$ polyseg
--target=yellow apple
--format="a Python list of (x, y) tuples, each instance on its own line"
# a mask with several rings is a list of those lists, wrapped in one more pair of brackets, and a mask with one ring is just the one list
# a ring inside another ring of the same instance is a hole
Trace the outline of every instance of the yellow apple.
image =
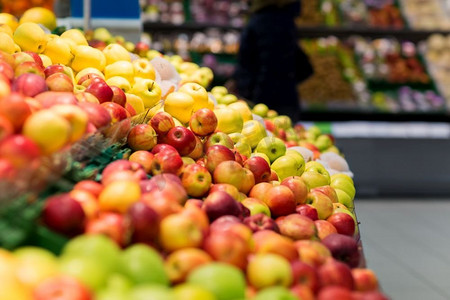
[(44, 31), (38, 24), (30, 22), (26, 22), (19, 25), (14, 32), (13, 37), (15, 43), (24, 51), (30, 51), (38, 53), (42, 53), (45, 49), (47, 42), (48, 38)]
[(114, 76), (107, 79), (106, 82), (109, 86), (116, 86), (123, 90), (126, 93), (130, 91), (131, 89), (131, 85), (129, 81), (125, 78), (121, 76)]
[(147, 50), (146, 57), (150, 60), (151, 60), (157, 57), (161, 57), (163, 56), (159, 51), (152, 49), (148, 51)]
[(83, 76), (88, 74), (93, 73), (100, 76), (101, 78), (105, 79), (104, 74), (99, 70), (93, 67), (87, 67), (79, 71), (78, 72), (75, 76), (75, 83), (79, 83), (78, 82)]
[(106, 64), (109, 65), (115, 62), (120, 61), (127, 61), (131, 62), (131, 57), (129, 52), (121, 45), (116, 43), (113, 43), (108, 45), (101, 51), (104, 53), (106, 60)]
[(168, 95), (165, 100), (164, 106), (164, 110), (168, 113), (173, 117), (179, 120), (180, 122), (185, 124), (189, 122), (190, 119), (193, 112), (194, 103), (194, 99), (189, 94), (181, 92), (173, 92)]
[(142, 99), (138, 96), (134, 94), (126, 93), (125, 92), (126, 98), (126, 102), (133, 107), (136, 112), (136, 114), (139, 114), (145, 111), (144, 103)]
[(11, 37), (7, 34), (3, 32), (0, 32), (0, 50), (5, 52), (9, 54), (11, 54), (15, 53), (15, 45), (13, 38)]
[(88, 43), (85, 36), (81, 30), (77, 29), (69, 29), (61, 34), (60, 37), (63, 38), (73, 41), (76, 45), (82, 45), (86, 46), (89, 44)]
[(156, 76), (155, 70), (153, 66), (148, 59), (142, 58), (138, 59), (137, 59), (132, 62), (134, 70), (134, 76), (139, 78), (155, 80)]
[(230, 104), (229, 103), (228, 107), (236, 110), (239, 111), (242, 117), (244, 122), (251, 120), (253, 120), (252, 112), (251, 111), (248, 105), (245, 101), (241, 100), (238, 101)]
[(214, 113), (215, 113), (218, 120), (217, 131), (221, 131), (226, 133), (241, 132), (243, 128), (243, 120), (241, 114), (237, 111), (227, 107), (222, 108), (218, 108), (214, 109)]
[(99, 27), (93, 30), (93, 39), (103, 41), (105, 42), (111, 39), (112, 37), (111, 32), (110, 34), (109, 30), (104, 27)]
[(88, 122), (88, 116), (86, 112), (76, 105), (68, 104), (59, 104), (53, 106), (50, 108), (52, 111), (66, 119), (71, 125), (71, 132), (69, 138), (69, 142), (74, 142), (79, 140), (85, 133), (87, 128)]
[(202, 108), (204, 108), (208, 106), (208, 101), (209, 99), (208, 94), (205, 88), (199, 84), (192, 82), (191, 82), (183, 84), (178, 91), (181, 92), (189, 94), (194, 100), (194, 112)]
[(150, 108), (157, 104), (161, 99), (161, 89), (157, 83), (153, 80), (149, 79), (144, 79), (136, 81), (129, 92), (135, 94), (142, 99), (145, 108)]
[(265, 128), (261, 123), (256, 120), (251, 120), (244, 122), (244, 124), (241, 133), (247, 139), (247, 143), (251, 146), (252, 149), (256, 148), (260, 140), (267, 136), (267, 133)]
[(237, 101), (238, 101), (238, 99), (235, 95), (231, 94), (227, 94), (223, 96), (217, 98), (218, 103), (221, 104), (229, 105)]
[(131, 83), (135, 82), (134, 81), (134, 69), (133, 65), (130, 61), (120, 60), (106, 66), (104, 70), (106, 80), (107, 79), (108, 79), (115, 76), (120, 76), (126, 79)]
[(66, 40), (59, 37), (54, 37), (47, 42), (47, 45), (43, 53), (43, 54), (48, 56), (51, 60), (53, 64), (60, 63), (60, 64), (69, 65), (73, 57), (69, 43)]
[(196, 64), (192, 62), (184, 62), (180, 64), (179, 71), (181, 73), (183, 73), (189, 76), (190, 75), (194, 73), (194, 71), (198, 70), (199, 68), (200, 67)]
[(102, 51), (98, 49), (88, 46), (83, 45), (79, 45), (73, 49), (74, 55), (73, 62), (72, 60), (71, 66), (74, 71), (78, 72), (88, 67), (90, 67), (100, 70), (98, 71), (103, 71), (105, 67), (106, 63), (106, 59)]
[(51, 59), (47, 56), (43, 54), (39, 54), (39, 56), (41, 59), (44, 66), (44, 68), (48, 66), (53, 64)]

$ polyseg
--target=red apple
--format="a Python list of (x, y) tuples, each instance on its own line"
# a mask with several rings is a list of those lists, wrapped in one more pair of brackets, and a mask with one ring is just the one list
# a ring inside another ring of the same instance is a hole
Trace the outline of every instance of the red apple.
[(39, 148), (33, 141), (26, 137), (22, 135), (13, 135), (6, 138), (0, 142), (0, 157), (4, 159), (8, 159), (14, 166), (18, 168), (22, 168), (27, 166), (31, 164), (31, 162), (39, 157), (41, 153)]
[(275, 186), (268, 190), (263, 200), (269, 207), (271, 211), (273, 217), (285, 216), (296, 212), (296, 202), (295, 197), (291, 190), (288, 187), (281, 185)]
[(153, 116), (149, 122), (151, 126), (155, 129), (156, 133), (160, 136), (166, 135), (169, 131), (171, 129), (176, 126), (175, 125), (175, 124), (172, 116), (166, 112), (161, 111), (157, 113)]
[(12, 90), (21, 94), (25, 96), (33, 97), (47, 90), (47, 86), (45, 81), (44, 76), (40, 76), (32, 73), (26, 73), (19, 76), (13, 81), (12, 86)]
[[(104, 102), (100, 104), (107, 110), (111, 117), (111, 123), (115, 123), (123, 120), (127, 118), (127, 111), (123, 107), (116, 103), (110, 102)], [(103, 101), (98, 100), (101, 102)]]
[(51, 107), (55, 105), (62, 104), (77, 105), (78, 102), (76, 97), (75, 96), (72, 92), (63, 92), (49, 91), (45, 91), (35, 96), (34, 99), (38, 101), (41, 104), (42, 108), (47, 108)]
[(127, 101), (125, 92), (123, 90), (116, 86), (112, 85), (110, 87), (113, 93), (113, 95), (111, 101), (111, 102), (116, 103), (123, 107), (125, 107)]
[(17, 170), (14, 166), (10, 161), (6, 159), (0, 158), (0, 183), (1, 185), (2, 181), (7, 182), (15, 180), (17, 175)]
[(81, 85), (87, 88), (91, 83), (96, 82), (105, 82), (103, 78), (98, 74), (94, 73), (89, 73), (80, 77), (77, 83), (79, 85)]
[(162, 144), (158, 143), (152, 150), (151, 152), (156, 155), (157, 153), (161, 152), (172, 151), (178, 153), (178, 152), (173, 146), (166, 144)]
[(279, 178), (275, 171), (272, 168), (271, 170), (271, 174), (269, 180), (269, 182), (275, 181), (275, 182), (279, 180)]
[(249, 193), (249, 197), (258, 199), (264, 201), (265, 198), (268, 193), (268, 192), (273, 186), (272, 184), (265, 182), (260, 182), (262, 183), (255, 184), (253, 188), (251, 189)]
[(86, 225), (85, 232), (87, 234), (100, 234), (105, 235), (115, 242), (120, 246), (125, 246), (129, 243), (130, 233), (130, 228), (129, 221), (123, 214), (117, 213), (107, 212), (103, 212), (96, 218), (89, 220)]
[(337, 234), (331, 234), (322, 240), (323, 245), (324, 245), (329, 249), (331, 253), (334, 258), (345, 263), (351, 267), (357, 267), (360, 261), (360, 252), (358, 248), (358, 245), (355, 239), (346, 235), (335, 233)]
[(263, 230), (271, 230), (278, 233), (280, 232), (279, 228), (277, 224), (273, 219), (266, 215), (262, 213), (257, 213), (259, 214), (252, 215), (245, 218), (243, 222), (254, 232), (260, 231)]
[(81, 233), (85, 219), (85, 214), (81, 205), (81, 204), (72, 198), (67, 194), (60, 194), (47, 198), (43, 209), (42, 216), (44, 223), (51, 229), (64, 234), (71, 235)]
[(262, 230), (254, 233), (253, 237), (255, 245), (254, 253), (273, 253), (282, 256), (292, 262), (299, 259), (299, 254), (292, 240), (279, 234), (274, 231), (270, 230)]
[(236, 200), (227, 193), (222, 191), (218, 191), (210, 193), (204, 201), (203, 209), (206, 213), (210, 221), (213, 221), (220, 217), (225, 215), (240, 216), (242, 211)]
[(299, 260), (292, 262), (291, 265), (294, 285), (297, 284), (308, 286), (314, 294), (318, 291), (320, 287), (319, 283), (319, 279), (317, 271), (315, 267), (308, 264)]
[(128, 134), (127, 142), (131, 149), (135, 151), (140, 150), (146, 150), (151, 151), (154, 146), (155, 146), (157, 142), (157, 138), (155, 130), (150, 125), (146, 124), (138, 124), (132, 128)]
[(109, 112), (106, 108), (101, 105), (96, 104), (87, 102), (83, 102), (78, 104), (88, 115), (89, 121), (91, 123), (97, 128), (99, 129), (104, 127), (110, 124), (112, 119), (112, 118)]
[(371, 291), (365, 292), (353, 291), (352, 296), (353, 297), (352, 300), (387, 300), (391, 299), (389, 298), (385, 295), (382, 293), (378, 291)]
[(226, 133), (222, 132), (215, 132), (207, 137), (205, 142), (204, 145), (204, 151), (207, 152), (208, 148), (213, 145), (219, 144), (224, 146), (230, 149), (234, 149), (234, 144), (232, 140)]
[(178, 151), (181, 156), (186, 156), (194, 150), (196, 143), (195, 137), (193, 133), (188, 129), (182, 126), (176, 126), (169, 130), (166, 137), (166, 143), (174, 147)]
[(314, 223), (310, 218), (294, 213), (281, 218), (277, 218), (276, 221), (279, 228), (281, 234), (294, 240), (312, 239), (316, 234), (316, 229)]
[(247, 265), (247, 258), (250, 253), (250, 249), (248, 243), (238, 235), (232, 232), (222, 231), (215, 231), (207, 236), (204, 241), (203, 245), (203, 249), (215, 260), (221, 262), (233, 265), (241, 269), (245, 269)]
[(100, 194), (103, 189), (103, 185), (102, 184), (92, 180), (81, 180), (83, 181), (79, 181), (73, 188), (73, 190), (83, 190), (88, 192), (97, 198)]
[(297, 213), (304, 216), (309, 217), (312, 221), (318, 220), (318, 216), (317, 209), (311, 205), (309, 204), (299, 204), (301, 205), (297, 205), (296, 210)]
[(129, 208), (127, 212), (127, 217), (130, 223), (132, 231), (131, 239), (133, 243), (145, 243), (152, 244), (156, 242), (158, 238), (160, 217), (155, 210), (150, 207), (145, 203), (141, 201), (132, 204)]
[(271, 132), (273, 132), (275, 130), (275, 126), (272, 120), (265, 119), (264, 121), (266, 129)]
[(216, 191), (223, 191), (227, 193), (231, 196), (236, 200), (239, 200), (240, 194), (239, 190), (234, 186), (230, 184), (224, 183), (217, 183), (212, 185), (209, 191), (209, 193), (212, 193)]
[(256, 185), (257, 184), (261, 182), (268, 182), (270, 177), (271, 171), (270, 166), (264, 158), (258, 156), (254, 156), (247, 159), (244, 164), (244, 168), (248, 169), (253, 172), (254, 177)]
[(318, 236), (320, 240), (322, 240), (327, 236), (334, 233), (338, 233), (335, 227), (331, 223), (326, 220), (315, 220), (314, 222), (316, 226), (317, 232), (317, 236)]
[(287, 186), (294, 194), (296, 201), (297, 205), (306, 203), (308, 192), (308, 188), (306, 184), (302, 179), (300, 176), (292, 176), (285, 178), (281, 183), (281, 185)]
[(351, 290), (345, 287), (341, 286), (326, 286), (319, 291), (317, 298), (317, 300), (351, 300), (353, 299)]
[(2, 74), (10, 81), (8, 82), (12, 82), (15, 76), (14, 70), (12, 66), (5, 61), (0, 60), (0, 74)]
[(184, 282), (190, 273), (198, 267), (205, 264), (212, 262), (212, 259), (210, 255), (201, 249), (193, 248), (184, 248), (175, 251), (168, 255), (165, 261), (165, 268), (171, 282), (175, 284)]
[(152, 192), (148, 193), (142, 195), (141, 201), (145, 203), (157, 213), (160, 217), (162, 219), (168, 216), (182, 211), (184, 207), (177, 201), (171, 197), (170, 193), (165, 190), (152, 190)]
[(333, 210), (333, 204), (330, 198), (323, 193), (318, 191), (310, 191), (307, 196), (306, 204), (310, 204), (317, 209), (319, 219), (326, 219), (332, 214)]
[(87, 287), (83, 285), (80, 281), (70, 276), (58, 275), (58, 276), (49, 278), (39, 283), (33, 290), (33, 299), (36, 300), (89, 300), (93, 299), (93, 296)]
[(338, 233), (350, 236), (352, 236), (355, 234), (356, 226), (353, 217), (346, 213), (341, 212), (337, 212), (328, 217), (327, 220), (330, 223), (336, 228), (337, 232)]
[(135, 53), (142, 57), (146, 55), (146, 54), (150, 48), (149, 44), (146, 43), (142, 41), (140, 41), (135, 44), (134, 53)]
[[(124, 106), (127, 112), (130, 116), (134, 116), (138, 114), (137, 113), (135, 109), (130, 103), (126, 102)], [(117, 102), (114, 98), (114, 96), (112, 102), (118, 103)]]
[(219, 144), (215, 145), (209, 146), (206, 152), (206, 168), (207, 168), (209, 172), (213, 173), (217, 166), (221, 163), (225, 161), (234, 161), (235, 157), (234, 153), (228, 148), (222, 145)]
[(139, 150), (132, 153), (129, 158), (129, 161), (134, 162), (135, 162), (141, 165), (147, 174), (151, 172), (151, 167), (154, 156), (151, 152), (143, 150)]
[(67, 75), (63, 73), (54, 73), (46, 78), (45, 82), (46, 82), (47, 86), (50, 91), (65, 92), (73, 92), (74, 86), (71, 78)]
[(35, 63), (36, 63), (42, 68), (44, 68), (44, 66), (43, 62), (41, 58), (37, 53), (30, 51), (23, 51), (26, 53), (31, 56)]
[(190, 129), (197, 135), (202, 136), (206, 136), (214, 132), (217, 126), (218, 121), (216, 116), (213, 111), (207, 108), (202, 108), (193, 113), (190, 119), (189, 124)]
[(15, 131), (18, 132), (21, 130), (22, 126), (25, 121), (31, 114), (30, 108), (25, 100), (23, 96), (17, 93), (12, 93), (1, 100), (0, 110), (0, 114), (5, 118), (10, 121), (13, 126)]
[(328, 248), (318, 241), (312, 240), (299, 240), (294, 243), (299, 255), (301, 261), (305, 262), (311, 265), (316, 267), (321, 265), (328, 259), (332, 257), (331, 253)]
[(206, 168), (197, 164), (192, 164), (185, 166), (181, 175), (181, 179), (183, 187), (185, 188), (188, 194), (193, 197), (201, 197), (206, 194), (209, 190), (211, 186), (212, 179), (211, 175)]
[(188, 154), (188, 158), (189, 157), (193, 159), (196, 160), (202, 157), (204, 153), (203, 150), (203, 143), (201, 139), (197, 136), (195, 134), (195, 139), (196, 143), (193, 151)]
[(109, 102), (111, 102), (114, 95), (113, 90), (108, 85), (106, 82), (98, 81), (92, 83), (87, 86), (85, 92), (87, 92), (93, 94), (98, 99), (100, 103)]
[(322, 186), (314, 188), (310, 191), (316, 191), (320, 192), (324, 194), (334, 203), (338, 203), (338, 197), (334, 188), (328, 185), (324, 186)]
[(244, 199), (246, 196), (253, 187), (255, 185), (255, 181), (253, 173), (248, 169), (244, 168), (243, 167), (244, 173), (244, 177), (242, 182), (239, 188), (239, 190), (243, 195)]
[(370, 291), (377, 291), (379, 286), (378, 285), (378, 280), (376, 275), (372, 270), (364, 268), (354, 268), (351, 270), (354, 282), (354, 290), (363, 292)]
[(14, 69), (15, 77), (18, 77), (23, 74), (34, 74), (39, 76), (45, 79), (44, 68), (37, 63), (33, 61), (26, 61), (17, 65)]
[(143, 190), (143, 193), (147, 193), (152, 194), (150, 193), (158, 192), (154, 195), (160, 196), (164, 198), (170, 198), (183, 205), (188, 198), (188, 196), (185, 190), (182, 185), (180, 178), (173, 174), (159, 174), (152, 177), (149, 181), (150, 188)]
[(71, 75), (67, 69), (68, 67), (62, 64), (53, 64), (48, 66), (44, 68), (44, 74), (46, 78), (53, 74), (58, 73), (63, 73), (69, 76)]
[(14, 133), (14, 128), (12, 123), (5, 117), (1, 115), (0, 116), (0, 141), (1, 141)]
[[(230, 160), (228, 161), (224, 161), (218, 164), (213, 173), (213, 179), (215, 183), (226, 183), (231, 184), (238, 188), (239, 192), (243, 192), (248, 186), (244, 184), (246, 179), (247, 173), (241, 165), (235, 161)], [(252, 176), (253, 174), (247, 169)], [(253, 180), (254, 182), (254, 177)]]
[(183, 161), (180, 155), (175, 151), (167, 150), (165, 151), (161, 151), (155, 154), (152, 163), (152, 167), (151, 167), (153, 175), (164, 173), (170, 173), (178, 175), (181, 171), (183, 166)]
[(335, 285), (336, 286), (340, 286), (352, 290), (354, 285), (353, 279), (350, 267), (344, 263), (333, 259), (327, 259), (318, 269), (319, 280), (321, 287), (331, 286)]
[(138, 181), (146, 178), (145, 172), (141, 165), (124, 159), (120, 159), (112, 162), (113, 163), (108, 164), (102, 172), (102, 176), (101, 180), (103, 185), (107, 185), (108, 182), (112, 182), (112, 178), (115, 176), (114, 174), (128, 171), (132, 178), (128, 178), (133, 181)]

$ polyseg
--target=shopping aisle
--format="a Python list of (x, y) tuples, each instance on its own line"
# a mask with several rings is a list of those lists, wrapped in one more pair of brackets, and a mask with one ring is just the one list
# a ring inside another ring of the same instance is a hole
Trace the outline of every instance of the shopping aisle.
[(360, 199), (356, 204), (356, 211), (359, 220), (363, 245), (368, 267), (374, 270), (379, 278), (383, 291), (395, 300), (399, 299), (418, 300), (450, 299), (450, 217), (450, 199), (416, 199), (412, 200), (400, 199)]

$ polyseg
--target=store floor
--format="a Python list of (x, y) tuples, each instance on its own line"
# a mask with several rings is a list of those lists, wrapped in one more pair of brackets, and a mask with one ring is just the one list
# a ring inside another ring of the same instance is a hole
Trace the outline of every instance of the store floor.
[(374, 269), (379, 279), (383, 291), (394, 300), (406, 299), (411, 300), (431, 300), (450, 299), (450, 199), (359, 199), (356, 203), (356, 212), (360, 223), (361, 236), (368, 268)]

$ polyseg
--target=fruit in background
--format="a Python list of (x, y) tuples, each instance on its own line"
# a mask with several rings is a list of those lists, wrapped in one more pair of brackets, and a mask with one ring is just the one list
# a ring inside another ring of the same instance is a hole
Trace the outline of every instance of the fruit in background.
[(238, 268), (224, 263), (214, 262), (209, 264), (203, 265), (197, 268), (190, 273), (187, 279), (187, 283), (200, 286), (214, 294), (215, 297), (219, 300), (224, 300), (241, 299), (245, 298), (245, 292), (246, 284), (244, 276)]
[(213, 133), (217, 127), (218, 121), (213, 111), (207, 108), (200, 108), (193, 113), (189, 121), (189, 126), (193, 133), (199, 136), (206, 136)]
[(333, 141), (331, 140), (330, 136), (323, 134), (319, 136), (318, 136), (314, 143), (315, 146), (322, 152), (327, 149), (333, 145)]
[(262, 157), (254, 156), (247, 159), (244, 164), (244, 168), (250, 169), (249, 170), (253, 173), (255, 181), (255, 184), (262, 182), (268, 182), (270, 177), (271, 170), (269, 165)]
[(248, 105), (245, 101), (241, 100), (237, 101), (226, 106), (229, 108), (231, 108), (237, 110), (241, 115), (244, 122), (246, 122), (252, 120), (253, 120), (252, 112), (251, 111)]
[[(148, 246), (141, 244), (137, 244), (129, 247), (122, 252), (119, 261), (119, 271), (135, 284), (156, 284), (166, 286), (169, 284), (169, 279), (165, 270), (163, 260), (158, 252), (154, 249)], [(147, 271), (152, 269), (152, 272)]]
[[(235, 232), (228, 230), (215, 229), (206, 237), (203, 243), (203, 249), (216, 261), (223, 262), (237, 267), (244, 270), (247, 265), (247, 258), (251, 251), (248, 241), (247, 241)], [(249, 231), (251, 237), (251, 231), (243, 225), (242, 226)]]
[(241, 132), (243, 128), (243, 121), (242, 117), (238, 111), (232, 109), (227, 107), (221, 108), (215, 108), (214, 111), (218, 121), (217, 128), (216, 130), (221, 132), (228, 133)]
[(54, 37), (49, 39), (43, 52), (44, 55), (48, 56), (53, 64), (61, 64), (67, 66), (69, 66), (74, 56), (72, 55), (70, 44), (65, 39), (58, 37)]
[(184, 248), (175, 251), (168, 255), (167, 259), (165, 261), (165, 269), (171, 282), (176, 283), (184, 282), (189, 274), (198, 267), (210, 263), (212, 260), (211, 256), (203, 250), (195, 248)]
[(113, 124), (123, 120), (127, 118), (127, 113), (125, 109), (125, 108), (116, 103), (110, 102), (103, 102), (105, 103), (101, 103), (101, 106), (105, 108), (108, 112), (111, 118), (111, 124)]
[(158, 136), (159, 135), (166, 135), (169, 130), (176, 126), (173, 119), (171, 115), (165, 112), (161, 111), (160, 111), (153, 116), (149, 122), (151, 125), (155, 130)]
[(141, 196), (141, 190), (139, 186), (136, 182), (130, 181), (114, 181), (105, 186), (105, 187), (100, 194), (98, 199), (100, 208), (100, 210), (105, 211), (116, 211), (124, 214), (133, 203), (138, 201)]
[(0, 141), (1, 141), (14, 133), (14, 129), (12, 123), (6, 118), (1, 115), (0, 116)]
[(71, 132), (71, 127), (69, 122), (64, 118), (53, 111), (49, 110), (42, 110), (35, 113), (28, 118), (26, 120), (23, 127), (23, 134), (35, 142), (41, 150), (43, 154), (50, 154), (61, 149), (69, 140)]
[(15, 44), (16, 46), (15, 42), (11, 36), (4, 32), (0, 32), (0, 42), (1, 40), (0, 50), (4, 52), (9, 54), (13, 54), (16, 51)]
[(185, 188), (187, 193), (192, 197), (200, 197), (206, 194), (209, 190), (211, 185), (212, 179), (211, 175), (205, 167), (199, 165), (194, 163), (184, 167), (183, 172), (181, 176), (181, 180), (184, 188)]
[(128, 82), (133, 83), (134, 81), (134, 68), (132, 63), (128, 60), (120, 60), (114, 62), (110, 64), (107, 64), (104, 69), (105, 79), (108, 79), (113, 77), (118, 76), (125, 78)]
[(105, 56), (106, 60), (106, 65), (110, 65), (118, 61), (131, 61), (131, 58), (129, 53), (122, 45), (115, 43), (111, 43), (106, 46), (102, 51)]
[(328, 286), (340, 286), (352, 290), (354, 285), (351, 271), (350, 267), (343, 263), (334, 259), (329, 259), (323, 264), (318, 268), (318, 272), (320, 284), (322, 288)]
[(305, 170), (301, 177), (305, 182), (308, 186), (310, 190), (316, 187), (330, 185), (330, 176), (328, 172), (323, 165), (318, 162), (314, 161), (311, 161), (306, 163)]
[[(100, 71), (104, 70), (106, 64), (106, 60), (105, 56), (101, 50), (91, 47), (87, 45), (79, 45), (72, 48), (72, 53), (75, 55), (71, 63), (71, 67), (75, 72), (79, 72), (85, 68), (89, 67), (94, 68)], [(64, 33), (60, 36), (64, 38)], [(67, 33), (68, 31), (64, 32)]]
[(208, 99), (208, 94), (205, 88), (199, 84), (194, 82), (188, 82), (184, 84), (178, 89), (178, 92), (182, 92), (188, 94), (192, 97), (194, 101), (193, 110), (194, 112), (202, 108), (203, 108), (207, 107)]
[(30, 51), (38, 53), (42, 53), (45, 49), (47, 41), (47, 37), (44, 31), (37, 23), (26, 22), (19, 25), (14, 32), (13, 37), (15, 43), (20, 46), (21, 51)]
[(114, 95), (113, 91), (112, 90), (108, 84), (102, 80), (94, 82), (93, 82), (87, 86), (85, 92), (91, 93), (92, 94), (98, 99), (100, 103), (109, 102), (111, 101)]
[(14, 79), (15, 75), (14, 69), (13, 68), (10, 64), (3, 60), (0, 60), (0, 73), (4, 75), (9, 81), (10, 82)]
[(127, 142), (131, 149), (135, 151), (140, 150), (146, 150), (150, 151), (157, 143), (157, 135), (153, 127), (147, 124), (138, 124), (130, 130), (129, 134), (128, 132)]
[(173, 292), (175, 299), (192, 300), (200, 299), (205, 300), (216, 300), (217, 298), (210, 292), (204, 288), (198, 285), (194, 285), (186, 283), (182, 284), (180, 284), (174, 287)]
[[(38, 105), (40, 104), (40, 108), (49, 108), (53, 106), (58, 104), (62, 104), (77, 105), (77, 99), (73, 93), (69, 92), (62, 92), (46, 91), (39, 94), (34, 97), (34, 100), (38, 102), (37, 106)], [(30, 107), (33, 103), (28, 100), (27, 103), (31, 103)]]
[(71, 92), (73, 91), (74, 87), (73, 83), (70, 77), (67, 75), (63, 73), (54, 73), (46, 78), (45, 82), (46, 82), (47, 86), (50, 91)]
[(21, 93), (22, 95), (32, 97), (47, 90), (47, 86), (44, 77), (36, 74), (30, 73), (24, 73), (15, 79), (12, 84), (12, 91)]
[(249, 144), (252, 149), (254, 149), (263, 138), (267, 137), (267, 133), (266, 130), (262, 124), (256, 120), (247, 120), (249, 121), (245, 121), (242, 129), (241, 134), (246, 138), (246, 142)]
[(152, 174), (154, 175), (163, 173), (167, 173), (178, 174), (183, 166), (183, 162), (181, 157), (175, 149), (175, 152), (171, 151), (165, 151), (155, 154), (154, 158), (152, 162)]
[(333, 210), (333, 203), (332, 203), (330, 198), (324, 194), (316, 191), (312, 191), (308, 193), (308, 194), (306, 203), (312, 205), (317, 210), (319, 219), (326, 219), (332, 214)]
[(240, 216), (242, 211), (237, 201), (231, 196), (227, 193), (223, 191), (213, 191), (215, 192), (210, 192), (204, 201), (203, 208), (211, 222), (222, 216), (227, 215), (236, 216)]
[(160, 224), (159, 239), (163, 249), (169, 252), (185, 248), (191, 248), (189, 247), (197, 248), (202, 244), (204, 236), (200, 227), (192, 218), (185, 214), (179, 213), (172, 214), (162, 219)]
[(271, 211), (273, 217), (286, 216), (290, 214), (295, 213), (296, 205), (295, 197), (291, 190), (288, 187), (281, 185), (277, 186), (274, 186), (269, 189), (263, 199), (263, 201), (267, 204)]
[(317, 231), (317, 236), (318, 236), (320, 240), (322, 240), (327, 236), (334, 233), (338, 233), (337, 229), (336, 228), (333, 224), (326, 220), (316, 220), (314, 221)]
[(279, 180), (283, 180), (291, 176), (300, 176), (303, 172), (303, 170), (304, 164), (300, 163), (294, 157), (286, 155), (283, 155), (274, 160), (271, 165), (271, 169), (275, 171), (278, 176)]
[(260, 141), (256, 147), (255, 152), (260, 152), (266, 154), (269, 159), (272, 164), (277, 158), (278, 158), (284, 155), (286, 151), (286, 147), (284, 143), (281, 139), (274, 137), (265, 137)]
[[(249, 261), (247, 269), (247, 276), (250, 284), (256, 288), (261, 289), (272, 286), (278, 285), (287, 287), (291, 285), (292, 281), (292, 273), (289, 261), (285, 258), (279, 255), (270, 253), (258, 253)], [(266, 271), (270, 269), (270, 273)]]
[(31, 111), (29, 106), (25, 100), (25, 97), (18, 93), (12, 93), (2, 98), (2, 101), (0, 107), (0, 115), (9, 121), (13, 127), (15, 131), (20, 131), (24, 123), (31, 114)]
[(71, 143), (76, 141), (80, 139), (85, 133), (87, 128), (88, 122), (88, 117), (87, 113), (77, 106), (69, 104), (59, 104), (51, 107), (50, 110), (54, 112), (58, 115), (63, 117), (69, 122), (71, 130), (69, 137), (69, 142)]
[(78, 103), (78, 106), (82, 108), (88, 115), (89, 121), (92, 124), (98, 129), (102, 128), (110, 124), (112, 119), (107, 109), (100, 105), (93, 103), (85, 102), (81, 102), (83, 103)]
[(335, 285), (324, 286), (318, 293), (317, 299), (321, 300), (342, 299), (354, 299), (352, 293), (350, 289), (346, 287)]
[(180, 122), (185, 124), (189, 122), (193, 111), (194, 103), (194, 99), (189, 94), (180, 92), (172, 92), (166, 97), (164, 105), (164, 110), (168, 113), (173, 117), (180, 121)]
[(85, 234), (101, 234), (106, 236), (122, 247), (129, 243), (130, 230), (129, 226), (129, 222), (123, 214), (107, 212), (101, 212), (98, 216), (87, 221), (85, 227)]
[(211, 89), (211, 93), (215, 96), (214, 97), (218, 98), (227, 94), (228, 94), (228, 91), (226, 87), (222, 86), (215, 86)]
[(317, 293), (320, 287), (319, 284), (319, 280), (316, 268), (309, 264), (299, 260), (297, 260), (291, 263), (291, 267), (293, 276), (293, 281), (294, 285), (298, 284), (306, 286), (314, 293)]
[(330, 251), (333, 257), (338, 260), (343, 262), (349, 266), (354, 267), (358, 266), (360, 259), (360, 254), (356, 240), (349, 236), (341, 234), (335, 233), (337, 234), (331, 234), (321, 241)]
[(39, 283), (33, 290), (33, 299), (38, 300), (45, 300), (68, 299), (72, 299), (87, 300), (92, 299), (92, 294), (90, 290), (82, 283), (78, 280), (70, 276), (63, 275), (59, 275), (54, 277), (49, 278)]
[(222, 132), (216, 132), (208, 136), (204, 144), (204, 151), (207, 152), (209, 147), (213, 145), (219, 144), (231, 149), (235, 148), (232, 146), (234, 145), (232, 140), (226, 133)]
[(71, 235), (82, 233), (82, 227), (85, 220), (85, 215), (81, 205), (67, 194), (59, 194), (47, 198), (43, 209), (42, 216), (43, 222), (51, 229), (64, 234)]
[(333, 225), (336, 229), (337, 233), (346, 235), (351, 236), (355, 235), (356, 225), (354, 219), (349, 214), (341, 212), (337, 212), (339, 213), (334, 213), (330, 216), (326, 220)]
[(207, 168), (209, 172), (213, 173), (219, 164), (225, 161), (233, 161), (235, 160), (235, 156), (233, 152), (225, 146), (218, 144), (208, 147), (208, 148), (206, 152), (206, 168)]
[(185, 127), (181, 126), (177, 126), (170, 129), (167, 133), (165, 139), (166, 143), (174, 147), (179, 153), (182, 156), (188, 155), (190, 153), (195, 149), (196, 143), (195, 137), (191, 130), (190, 130)]
[(132, 229), (131, 240), (135, 243), (151, 243), (155, 241), (158, 236), (159, 230), (159, 226), (160, 218), (156, 211), (143, 202), (139, 201), (132, 204), (127, 211), (126, 215), (130, 223)]
[(237, 101), (238, 101), (238, 99), (235, 95), (231, 94), (226, 94), (221, 97), (217, 98), (217, 100), (218, 104), (222, 104), (227, 105), (231, 104)]
[(269, 109), (266, 104), (260, 103), (258, 103), (253, 107), (252, 112), (257, 115), (258, 115), (263, 118), (267, 116), (267, 111), (268, 113)]
[(378, 280), (376, 275), (372, 270), (364, 268), (354, 268), (351, 270), (354, 283), (354, 290), (359, 291), (365, 292), (370, 291), (377, 291), (378, 289)]
[(307, 217), (314, 221), (319, 219), (317, 209), (313, 206), (310, 204), (301, 204), (296, 206), (296, 212), (299, 214)]
[(285, 287), (279, 286), (274, 286), (263, 289), (252, 299), (259, 300), (281, 299), (289, 300), (293, 300), (298, 299), (294, 293)]
[(294, 240), (312, 239), (316, 234), (316, 228), (314, 222), (309, 218), (295, 213), (283, 217), (277, 218), (276, 221), (282, 235), (290, 238)]
[(150, 62), (150, 61), (146, 59), (141, 58), (132, 61), (133, 66), (134, 70), (134, 76), (139, 78), (155, 80), (156, 76), (155, 70), (153, 66)]

